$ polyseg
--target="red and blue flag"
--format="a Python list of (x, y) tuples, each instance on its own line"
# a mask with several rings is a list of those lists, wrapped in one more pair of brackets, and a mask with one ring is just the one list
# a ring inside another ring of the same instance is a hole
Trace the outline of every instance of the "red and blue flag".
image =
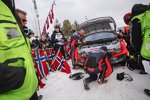
[(42, 78), (48, 75), (48, 71), (49, 73), (48, 68), (49, 66), (47, 62), (47, 58), (44, 52), (44, 50), (40, 49), (39, 49), (35, 51), (34, 52), (32, 55), (32, 56), (34, 60), (35, 67), (37, 70), (37, 72), (40, 78)]
[(71, 49), (70, 44), (68, 44), (65, 46), (65, 50), (68, 52), (66, 52), (68, 57), (71, 58)]
[(67, 73), (68, 75), (71, 71), (70, 70), (70, 67), (66, 60), (64, 58), (61, 52), (60, 53), (60, 49), (59, 49), (52, 63), (51, 69), (53, 70), (51, 71), (56, 71), (56, 70)]
[(46, 51), (47, 56), (49, 61), (49, 65), (51, 65), (53, 60), (55, 56), (55, 53), (54, 48), (47, 48)]

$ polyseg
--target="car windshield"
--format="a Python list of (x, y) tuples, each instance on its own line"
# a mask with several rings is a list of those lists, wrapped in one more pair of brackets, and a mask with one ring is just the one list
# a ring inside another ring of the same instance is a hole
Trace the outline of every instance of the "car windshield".
[(94, 33), (85, 37), (84, 38), (85, 41), (96, 41), (101, 40), (114, 39), (116, 37), (113, 33), (109, 32), (97, 32), (99, 33)]

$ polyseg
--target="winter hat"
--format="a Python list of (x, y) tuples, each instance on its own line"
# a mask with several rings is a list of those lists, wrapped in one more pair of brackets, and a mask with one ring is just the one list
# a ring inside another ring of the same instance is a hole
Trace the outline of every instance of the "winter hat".
[(32, 34), (34, 34), (34, 33), (30, 28), (28, 31), (28, 36)]

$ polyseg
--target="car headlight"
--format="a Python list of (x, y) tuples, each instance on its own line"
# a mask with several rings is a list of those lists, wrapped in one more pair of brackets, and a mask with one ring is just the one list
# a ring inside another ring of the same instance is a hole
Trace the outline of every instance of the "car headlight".
[(88, 54), (84, 51), (80, 50), (82, 51), (79, 50), (78, 55), (79, 57), (83, 57), (83, 58), (87, 56)]
[(78, 50), (78, 56), (82, 57), (80, 56), (82, 56), (82, 51), (80, 50)]
[(114, 52), (117, 53), (121, 52), (121, 48), (117, 48), (117, 50), (115, 47)]

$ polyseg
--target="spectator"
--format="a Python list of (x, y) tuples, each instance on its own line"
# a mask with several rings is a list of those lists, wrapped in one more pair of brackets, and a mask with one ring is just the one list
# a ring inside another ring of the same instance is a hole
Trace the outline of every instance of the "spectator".
[(30, 29), (28, 31), (28, 35), (27, 35), (29, 39), (33, 37), (35, 37), (35, 36), (34, 32)]
[(20, 9), (16, 9), (16, 13), (17, 13), (21, 21), (21, 24), (23, 28), (27, 23), (27, 21), (26, 17), (27, 13), (24, 11)]
[[(19, 17), (21, 21), (21, 25), (24, 31), (24, 34), (27, 36), (28, 31), (25, 31), (29, 29), (25, 29), (28, 27), (24, 26), (27, 24), (27, 20), (26, 17), (27, 13), (24, 11), (20, 9), (16, 9), (16, 12)], [(42, 95), (38, 96), (36, 90), (35, 92), (30, 99), (31, 100), (38, 100), (36, 99), (41, 100), (43, 96)]]
[[(8, 22), (12, 22), (16, 23), (15, 25), (11, 23), (5, 23), (2, 25), (6, 25), (4, 26), (9, 27), (9, 33), (6, 33), (3, 31), (0, 35), (2, 35), (0, 39), (0, 41), (2, 44), (0, 45), (2, 49), (0, 51), (0, 57), (1, 55), (0, 62), (0, 99), (3, 100), (29, 100), (30, 98), (34, 93), (36, 91), (38, 82), (37, 79), (35, 72), (33, 63), (30, 52), (29, 51), (29, 47), (28, 49), (29, 44), (21, 31), (21, 29), (19, 26), (19, 20), (15, 12), (14, 4), (13, 0), (0, 0), (0, 11), (2, 15), (6, 15), (4, 17), (0, 17), (0, 20), (4, 20)], [(0, 27), (0, 30), (4, 30), (5, 28), (4, 27)], [(7, 44), (2, 42), (6, 42), (7, 40)], [(38, 100), (36, 99), (30, 99), (33, 100)], [(7, 49), (4, 47), (8, 47)], [(13, 39), (13, 41), (10, 40)], [(3, 81), (6, 80), (8, 81)], [(9, 41), (8, 39), (9, 37)]]
[(66, 57), (64, 47), (64, 36), (60, 29), (60, 26), (59, 25), (55, 25), (55, 29), (51, 37), (51, 40), (54, 45), (54, 48), (57, 55), (58, 50), (60, 49), (60, 50), (66, 60)]
[(27, 26), (26, 28), (27, 21), (26, 17), (27, 13), (24, 11), (20, 9), (16, 9), (16, 12), (20, 19), (20, 25), (23, 29), (25, 35), (27, 36), (28, 30)]
[(40, 44), (40, 48), (43, 48), (45, 50), (47, 48), (52, 47), (52, 43), (51, 42), (49, 38), (48, 40), (48, 34), (43, 34), (42, 36), (41, 34)]

